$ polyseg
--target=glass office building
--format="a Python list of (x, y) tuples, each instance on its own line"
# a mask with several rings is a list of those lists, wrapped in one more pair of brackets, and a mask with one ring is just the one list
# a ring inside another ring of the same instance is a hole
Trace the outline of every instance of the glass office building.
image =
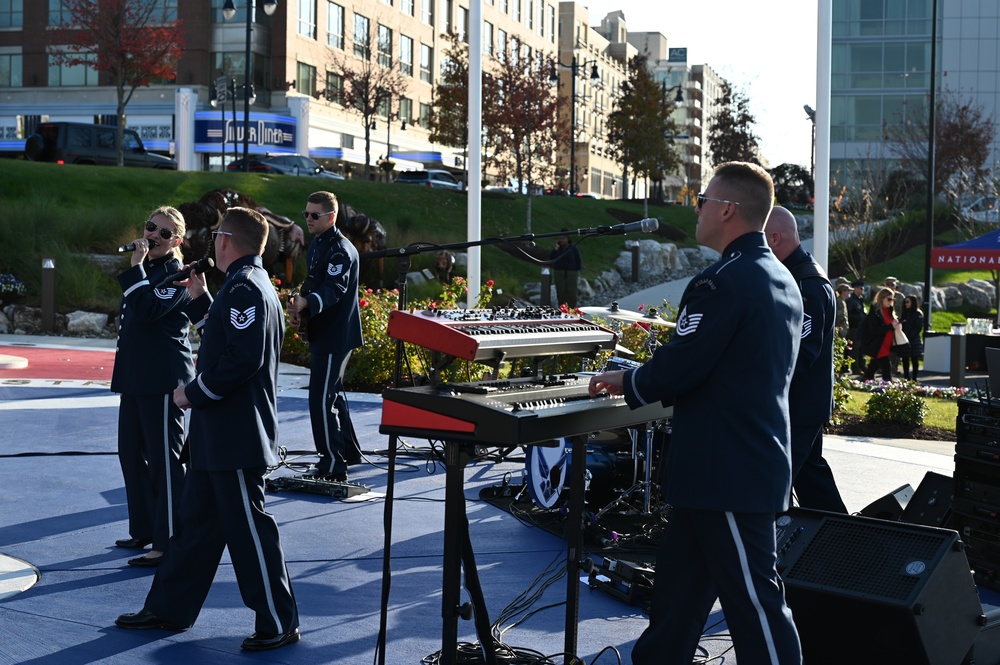
[[(868, 160), (893, 160), (892, 141), (901, 124), (927, 125), (931, 62), (931, 24), (932, 0), (833, 0), (831, 107), (831, 180), (846, 185)], [(999, 121), (1000, 89), (1000, 2), (973, 0), (938, 0), (938, 43), (936, 87), (939, 95), (948, 94), (981, 106), (988, 115)], [(1000, 157), (1000, 145), (995, 138), (987, 166), (996, 171)]]

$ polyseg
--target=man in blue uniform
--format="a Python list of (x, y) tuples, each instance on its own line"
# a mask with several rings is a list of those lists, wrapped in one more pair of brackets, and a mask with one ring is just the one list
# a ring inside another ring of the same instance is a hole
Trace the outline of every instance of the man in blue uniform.
[(649, 625), (633, 647), (632, 662), (636, 665), (690, 665), (715, 598), (720, 599), (738, 658), (752, 664), (800, 665), (800, 642), (776, 571), (775, 514), (788, 508), (791, 472), (788, 396), (803, 321), (802, 302), (794, 280), (766, 245), (763, 229), (774, 199), (772, 179), (758, 165), (729, 162), (718, 167), (704, 194), (698, 196), (696, 240), (722, 253), (720, 260), (691, 279), (680, 302), (676, 329), (670, 343), (657, 349), (649, 362), (639, 368), (594, 375), (589, 393), (623, 394), (631, 408), (659, 401), (674, 408), (672, 435), (661, 490), (672, 509), (657, 558)]
[[(181, 499), (177, 528), (162, 559), (141, 612), (120, 615), (115, 624), (124, 628), (183, 630), (194, 624), (207, 595), (224, 551), (228, 547), (242, 599), (256, 613), (255, 632), (241, 643), (244, 650), (263, 650), (281, 647), (299, 640), (299, 619), (275, 520), (264, 509), (264, 475), (268, 466), (278, 465), (276, 395), (279, 357), (284, 331), (282, 308), (260, 258), (268, 232), (267, 222), (258, 212), (244, 208), (231, 208), (214, 234), (216, 264), (227, 276), (201, 327), (202, 337), (194, 380), (175, 389), (172, 400), (181, 408), (192, 408), (189, 430), (190, 464)], [(208, 297), (203, 276), (195, 274), (185, 283), (195, 301)]]
[(822, 454), (824, 426), (832, 416), (834, 381), (833, 354), (835, 333), (836, 304), (833, 288), (822, 267), (801, 247), (796, 221), (791, 212), (781, 207), (774, 207), (765, 226), (765, 234), (769, 245), (777, 258), (788, 268), (799, 287), (803, 302), (804, 320), (797, 359), (789, 396), (789, 408), (791, 421), (792, 487), (798, 506), (847, 514), (847, 509), (837, 488), (832, 471)]
[(307, 250), (308, 273), (299, 295), (290, 298), (287, 305), (291, 325), (298, 326), (305, 322), (310, 354), (309, 407), (313, 437), (319, 460), (310, 474), (328, 480), (347, 481), (347, 465), (359, 461), (359, 453), (347, 403), (343, 393), (343, 377), (353, 349), (363, 344), (361, 321), (358, 300), (359, 256), (352, 243), (343, 236), (335, 225), (339, 203), (333, 193), (321, 191), (310, 195), (303, 213), (309, 230), (314, 236)]

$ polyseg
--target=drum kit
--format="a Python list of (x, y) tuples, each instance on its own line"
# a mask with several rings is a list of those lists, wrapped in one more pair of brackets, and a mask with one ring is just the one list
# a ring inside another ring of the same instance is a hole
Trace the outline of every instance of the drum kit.
[[(659, 487), (655, 480), (661, 461), (665, 458), (670, 429), (669, 418), (661, 421), (642, 423), (632, 427), (595, 432), (588, 438), (586, 467), (585, 500), (596, 521), (610, 512), (627, 512), (651, 515), (661, 508)], [(558, 509), (572, 460), (569, 441), (560, 440), (553, 446), (529, 446), (525, 459), (525, 486), (533, 502), (542, 510)], [(651, 354), (659, 344), (656, 327), (675, 327), (674, 323), (662, 318), (653, 307), (642, 313), (623, 309), (615, 302), (607, 307), (580, 307), (579, 311), (590, 316), (610, 320), (616, 335), (623, 323), (649, 323), (645, 347)], [(623, 356), (635, 353), (619, 345), (604, 367), (604, 371), (635, 368), (643, 364)]]

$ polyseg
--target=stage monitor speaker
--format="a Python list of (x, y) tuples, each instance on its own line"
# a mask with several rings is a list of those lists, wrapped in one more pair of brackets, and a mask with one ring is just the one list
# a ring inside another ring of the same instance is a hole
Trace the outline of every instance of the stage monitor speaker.
[[(824, 665), (905, 663), (909, 665), (959, 665), (974, 643), (985, 619), (962, 543), (954, 531), (858, 517), (817, 513), (819, 519), (806, 519), (791, 513), (778, 518), (779, 553), (785, 550), (779, 568), (802, 643), (804, 664)], [(790, 544), (781, 544), (782, 533), (789, 534)], [(783, 533), (781, 517), (791, 522)]]
[(914, 491), (911, 485), (906, 484), (871, 503), (860, 511), (860, 515), (867, 517), (885, 520), (899, 520), (913, 495)]
[(955, 482), (952, 477), (930, 471), (928, 471), (905, 506), (900, 521), (912, 524), (918, 524), (935, 527), (947, 527), (955, 492)]

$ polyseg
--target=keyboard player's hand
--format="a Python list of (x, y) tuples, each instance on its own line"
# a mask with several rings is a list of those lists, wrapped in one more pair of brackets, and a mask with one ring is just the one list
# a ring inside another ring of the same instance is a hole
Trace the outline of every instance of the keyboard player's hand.
[(624, 371), (619, 370), (617, 371), (605, 372), (592, 376), (589, 383), (589, 396), (594, 397), (600, 392), (605, 391), (609, 394), (614, 395), (619, 395), (623, 394), (623, 383)]

